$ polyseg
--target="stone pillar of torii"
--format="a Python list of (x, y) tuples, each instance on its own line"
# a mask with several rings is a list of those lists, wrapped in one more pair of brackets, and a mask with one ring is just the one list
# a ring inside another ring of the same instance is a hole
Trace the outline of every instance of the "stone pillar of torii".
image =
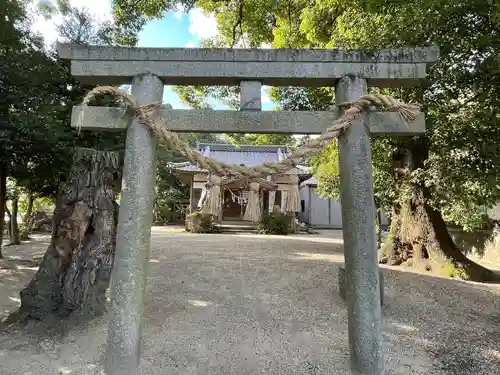
[[(61, 44), (59, 48), (60, 58), (71, 59), (72, 75), (84, 84), (132, 84), (132, 93), (142, 105), (162, 100), (163, 85), (242, 85), (242, 111), (182, 110), (163, 108), (156, 113), (164, 119), (172, 131), (187, 132), (320, 134), (343, 113), (338, 107), (328, 111), (261, 111), (260, 88), (262, 84), (273, 86), (328, 86), (336, 88), (336, 100), (341, 102), (355, 100), (367, 92), (368, 85), (383, 87), (419, 86), (425, 78), (428, 67), (438, 59), (439, 51), (435, 48), (408, 48), (371, 51), (318, 50), (308, 49), (205, 49), (104, 47)], [(398, 113), (369, 111), (362, 119), (353, 123), (339, 139), (339, 159), (350, 353), (352, 373), (364, 375), (383, 375), (384, 363), (382, 354), (380, 289), (375, 232), (370, 136), (410, 136), (425, 133), (425, 121), (422, 113), (410, 125), (402, 120)], [(72, 125), (89, 130), (127, 130), (125, 158), (115, 260), (112, 276), (112, 307), (110, 312), (105, 370), (108, 375), (134, 374), (140, 361), (141, 321), (143, 313), (146, 270), (149, 254), (155, 174), (155, 157), (156, 141), (153, 133), (136, 120), (123, 116), (123, 108), (73, 107)]]

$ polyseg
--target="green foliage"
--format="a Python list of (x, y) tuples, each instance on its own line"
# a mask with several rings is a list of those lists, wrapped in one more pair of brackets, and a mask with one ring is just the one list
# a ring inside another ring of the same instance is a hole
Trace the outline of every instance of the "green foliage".
[[(500, 25), (497, 4), (490, 0), (415, 0), (404, 2), (392, 0), (348, 0), (234, 1), (200, 0), (195, 4), (205, 11), (216, 13), (220, 36), (210, 43), (229, 46), (238, 43), (250, 47), (266, 43), (274, 47), (366, 48), (437, 45), (440, 49), (441, 56), (437, 64), (429, 71), (428, 84), (413, 88), (383, 90), (371, 89), (393, 95), (405, 101), (412, 101), (421, 105), (426, 115), (427, 131), (424, 137), (386, 139), (373, 139), (373, 178), (377, 205), (386, 209), (406, 197), (397, 188), (400, 182), (392, 164), (393, 155), (409, 149), (419, 161), (409, 172), (409, 182), (429, 189), (428, 203), (441, 212), (446, 219), (468, 229), (479, 227), (484, 219), (484, 210), (500, 201), (500, 174), (496, 173), (500, 167), (500, 121), (495, 110), (500, 107), (500, 74), (498, 70), (500, 51)], [(272, 98), (282, 107), (316, 110), (326, 108), (331, 102), (331, 90), (315, 92), (309, 89), (281, 88), (272, 90)], [(334, 165), (337, 157), (335, 146), (331, 146), (311, 162), (320, 181), (322, 194), (334, 196), (338, 193), (338, 172)], [(157, 17), (174, 5), (170, 0), (149, 0), (134, 2), (115, 1), (115, 8), (131, 15), (138, 14), (145, 17)], [(236, 93), (212, 88), (211, 92), (202, 89), (197, 97), (191, 95), (193, 103), (208, 103), (206, 99), (212, 95), (233, 100)]]
[(317, 190), (320, 195), (324, 197), (331, 197), (336, 200), (340, 200), (340, 182), (338, 168), (338, 146), (336, 141), (333, 141), (321, 152), (311, 158), (310, 163), (311, 171), (318, 181)]
[(184, 219), (189, 201), (186, 197), (186, 195), (182, 189), (177, 189), (174, 187), (167, 190), (159, 191), (157, 190), (157, 195), (154, 202), (155, 224), (163, 224), (180, 222)]
[(265, 213), (258, 224), (259, 233), (265, 234), (276, 235), (287, 235), (292, 233), (292, 224), (293, 216), (283, 213), (279, 211), (275, 211), (271, 213)]
[(183, 182), (179, 180), (170, 167), (170, 163), (174, 161), (183, 160), (178, 155), (160, 147), (157, 154), (156, 187), (154, 206), (155, 223), (160, 224), (182, 220), (185, 214), (185, 208), (189, 200), (189, 188)]
[(332, 105), (333, 95), (332, 89), (323, 87), (318, 88), (314, 87), (273, 87), (270, 91), (270, 98), (277, 103), (280, 110), (310, 111), (315, 110), (327, 110)]
[[(155, 223), (163, 223), (176, 222), (183, 219), (186, 214), (186, 208), (189, 203), (189, 186), (180, 180), (178, 176), (172, 168), (171, 163), (188, 161), (178, 153), (167, 150), (160, 146), (157, 153), (156, 190), (154, 205)], [(181, 135), (190, 145), (194, 146), (196, 142), (214, 142), (217, 138), (211, 134), (201, 134), (190, 133)]]
[[(408, 148), (420, 153), (424, 160), (423, 166), (412, 171), (411, 182), (427, 185), (432, 193), (429, 203), (441, 210), (446, 219), (470, 229), (482, 224), (484, 209), (499, 201), (499, 175), (493, 172), (500, 164), (498, 117), (493, 115), (492, 109), (498, 107), (498, 64), (499, 46), (499, 24), (494, 3), (487, 1), (414, 1), (394, 4), (383, 1), (349, 1), (326, 0), (311, 2), (294, 1), (299, 7), (291, 7), (290, 22), (276, 23), (271, 42), (276, 47), (287, 46), (282, 37), (291, 23), (301, 23), (294, 33), (303, 35), (292, 38), (298, 42), (292, 47), (323, 47), (368, 48), (438, 44), (442, 56), (429, 75), (429, 86), (412, 89), (384, 90), (406, 101), (411, 100), (421, 104), (427, 115), (427, 134), (424, 141), (415, 144), (413, 139), (378, 139), (373, 142), (373, 170), (376, 199), (380, 205), (387, 207), (402, 197), (396, 188), (396, 178), (392, 164), (392, 154)], [(335, 195), (337, 172), (331, 165), (321, 166), (316, 164), (324, 194)], [(283, 17), (270, 4), (268, 16)], [(330, 149), (328, 158), (320, 158), (330, 163), (335, 160), (334, 150)], [(249, 15), (248, 22), (252, 22), (253, 17)], [(230, 6), (223, 11), (230, 12)]]
[(288, 134), (228, 134), (227, 137), (230, 143), (237, 145), (283, 145), (287, 146), (288, 145), (293, 144), (293, 137)]
[[(54, 204), (54, 200), (48, 197), (41, 197), (39, 198), (35, 198), (33, 202), (33, 212), (41, 212), (41, 211), (45, 212), (52, 209), (52, 208)], [(29, 197), (24, 194), (23, 193), (19, 208), (21, 213), (24, 215), (25, 214), (27, 210), (27, 206)]]
[(457, 266), (457, 265), (450, 261), (446, 261), (441, 267), (438, 271), (442, 276), (446, 277), (459, 279), (463, 280), (467, 280), (469, 278), (466, 273), (464, 269)]
[[(108, 149), (123, 149), (124, 134), (85, 132), (78, 133), (70, 127), (72, 105), (80, 103), (86, 91), (92, 87), (83, 87), (71, 77), (68, 62), (62, 61), (52, 52), (45, 50), (39, 37), (30, 34), (24, 8), (20, 7), (18, 13), (7, 8), (12, 14), (6, 14), (6, 27), (12, 23), (11, 32), (17, 35), (13, 38), (7, 32), (0, 35), (0, 59), (4, 62), (0, 66), (0, 90), (2, 94), (0, 98), (0, 168), (27, 192), (40, 196), (54, 196), (60, 184), (66, 177), (72, 158), (74, 147), (90, 147)], [(64, 1), (58, 1), (58, 7), (46, 6), (45, 13), (47, 18), (60, 12), (64, 20), (58, 28), (64, 40), (79, 42), (91, 42), (108, 43), (110, 39), (99, 39), (102, 34), (99, 27), (86, 12), (71, 7)], [(114, 101), (107, 98), (99, 98), (92, 105), (115, 105)], [(11, 6), (23, 3), (16, 1), (9, 1), (1, 6)]]
[(7, 57), (6, 52), (14, 52), (16, 48), (23, 48), (26, 42), (26, 39), (29, 35), (26, 23), (26, 14), (25, 3), (21, 1), (2, 1), (0, 4), (0, 13), (2, 16), (2, 21), (0, 24), (0, 53), (3, 57)]
[(173, 0), (143, 0), (139, 1), (123, 0), (113, 0), (112, 2), (114, 17), (114, 27), (118, 34), (117, 41), (121, 44), (129, 45), (137, 43), (137, 35), (148, 20), (154, 18), (160, 18), (166, 11), (174, 9), (179, 6), (183, 6), (187, 11), (193, 6), (196, 0), (185, 0), (181, 1)]
[(201, 212), (195, 212), (190, 214), (186, 218), (186, 231), (194, 233), (209, 233), (207, 234), (216, 233), (221, 233), (220, 227), (214, 224), (213, 217), (208, 214), (204, 214)]
[[(331, 106), (332, 98), (332, 92), (331, 88), (305, 88), (280, 87), (271, 89), (271, 98), (277, 102), (280, 110), (295, 110), (299, 111), (326, 110)], [(336, 141), (332, 141), (324, 150), (313, 156), (307, 161), (311, 169), (311, 171), (318, 180), (318, 192), (323, 196), (329, 196), (339, 200), (338, 156), (338, 149)], [(309, 138), (304, 138), (303, 142), (307, 142)]]

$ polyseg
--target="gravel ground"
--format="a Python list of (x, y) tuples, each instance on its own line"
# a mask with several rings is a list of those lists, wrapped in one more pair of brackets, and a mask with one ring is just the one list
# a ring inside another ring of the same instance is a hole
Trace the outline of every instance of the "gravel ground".
[[(337, 266), (342, 260), (342, 242), (338, 233), (284, 237), (274, 237), (251, 235), (195, 235), (164, 228), (154, 228), (146, 308), (143, 347), (140, 374), (218, 375), (223, 374), (315, 374), (348, 374), (347, 314), (345, 305), (338, 295), (337, 280)], [(464, 375), (500, 374), (500, 289), (496, 286), (484, 285), (417, 274), (385, 267), (384, 341), (386, 374), (411, 374)], [(22, 332), (11, 330), (0, 333), (0, 374), (99, 374), (105, 344), (106, 326), (103, 319), (96, 319), (90, 323), (71, 329), (59, 324), (58, 329), (40, 333), (40, 326)]]
[(36, 260), (43, 256), (50, 242), (50, 236), (46, 234), (36, 234), (31, 236), (33, 240), (23, 242), (23, 245), (10, 246), (6, 246), (8, 242), (5, 238), (2, 250), (5, 258), (0, 260), (0, 321), (18, 308), (20, 303), (19, 292), (31, 279), (38, 269), (38, 263)]

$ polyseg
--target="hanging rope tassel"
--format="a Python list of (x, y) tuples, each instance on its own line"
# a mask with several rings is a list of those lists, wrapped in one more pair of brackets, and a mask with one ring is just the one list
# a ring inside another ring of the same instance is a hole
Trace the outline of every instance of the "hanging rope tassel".
[(286, 212), (288, 197), (288, 192), (287, 190), (281, 189), (281, 212)]
[(257, 166), (248, 167), (244, 165), (233, 165), (219, 162), (206, 156), (195, 150), (176, 133), (168, 130), (168, 124), (156, 115), (155, 111), (162, 104), (161, 102), (139, 105), (134, 97), (113, 86), (99, 86), (88, 92), (82, 103), (86, 107), (93, 98), (100, 95), (109, 94), (118, 99), (122, 99), (126, 109), (125, 113), (130, 114), (152, 130), (167, 149), (177, 151), (192, 162), (205, 169), (221, 176), (233, 176), (251, 178), (283, 173), (298, 164), (302, 158), (316, 154), (329, 145), (332, 140), (339, 136), (357, 119), (373, 107), (383, 110), (397, 111), (404, 121), (410, 123), (416, 119), (419, 110), (417, 106), (405, 104), (392, 97), (379, 94), (366, 95), (353, 102), (339, 103), (336, 107), (345, 109), (342, 117), (335, 120), (329, 128), (322, 134), (296, 150), (279, 162), (273, 163), (267, 163)]
[[(270, 213), (274, 212), (275, 206), (274, 208), (276, 197), (276, 191), (274, 190), (269, 190), (268, 193), (268, 209), (267, 207), (268, 213)], [(271, 183), (273, 183), (273, 177), (274, 176), (270, 175), (268, 177), (267, 175), (267, 180)]]
[(218, 218), (221, 208), (221, 177), (215, 175), (211, 175), (210, 180), (207, 184), (208, 192), (208, 196), (202, 209), (202, 213), (211, 215)]
[(290, 183), (289, 190), (286, 195), (286, 201), (285, 212), (300, 212), (301, 208), (298, 181), (298, 176), (292, 174)]
[(259, 191), (259, 187), (260, 187), (259, 183), (251, 182), (249, 185), (249, 190), (248, 201), (245, 212), (244, 216), (244, 220), (253, 222), (255, 223), (260, 221), (261, 217), (261, 209)]
[(274, 212), (275, 208), (276, 192), (277, 191), (272, 190), (270, 192), (269, 190), (268, 208), (268, 212), (270, 213)]

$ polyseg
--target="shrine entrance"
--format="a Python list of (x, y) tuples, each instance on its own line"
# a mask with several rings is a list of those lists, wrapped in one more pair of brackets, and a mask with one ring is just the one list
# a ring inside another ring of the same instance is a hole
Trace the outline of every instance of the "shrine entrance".
[[(375, 215), (371, 166), (371, 136), (410, 136), (425, 132), (425, 117), (414, 108), (382, 95), (366, 95), (369, 85), (384, 87), (419, 85), (425, 79), (427, 67), (438, 59), (438, 50), (431, 48), (409, 48), (372, 51), (311, 50), (283, 49), (276, 50), (228, 49), (167, 49), (104, 47), (77, 45), (59, 45), (60, 58), (71, 59), (71, 70), (76, 79), (87, 84), (133, 84), (131, 97), (112, 86), (94, 89), (87, 98), (105, 93), (121, 98), (125, 104), (124, 108), (74, 107), (72, 125), (83, 129), (106, 130), (127, 130), (127, 136), (115, 260), (112, 276), (112, 307), (109, 318), (105, 372), (109, 375), (135, 374), (140, 360), (141, 324), (150, 241), (155, 174), (155, 154), (158, 140), (171, 149), (175, 149), (202, 168), (210, 171), (209, 191), (211, 212), (220, 212), (220, 198), (223, 185), (248, 179), (250, 215), (254, 220), (260, 213), (256, 196), (266, 176), (284, 173), (304, 157), (323, 149), (332, 139), (338, 137), (349, 342), (352, 373), (363, 375), (380, 375), (384, 374), (379, 276), (375, 232)], [(295, 150), (282, 161), (254, 166), (230, 165), (192, 151), (172, 132), (216, 132), (322, 134), (301, 149)], [(160, 108), (164, 85), (241, 85), (240, 111), (183, 110)], [(261, 84), (273, 86), (326, 86), (335, 87), (337, 105), (328, 112), (261, 112)]]
[(242, 188), (237, 189), (233, 189), (227, 188), (224, 192), (222, 208), (222, 220), (243, 220), (244, 212), (247, 204), (248, 196), (248, 192)]
[[(260, 215), (253, 215), (253, 219), (258, 220), (262, 214), (272, 212), (277, 205), (281, 212), (292, 214), (300, 211), (299, 184), (301, 178), (305, 179), (308, 175), (305, 168), (289, 167), (282, 173), (266, 176), (268, 178), (252, 179), (253, 182), (258, 182), (258, 193), (252, 196), (250, 187), (246, 179), (233, 179), (228, 182), (221, 182), (220, 207), (216, 207), (219, 211), (207, 212), (213, 215), (214, 219), (220, 222), (225, 220), (238, 221), (252, 221), (248, 216), (247, 207), (251, 198), (257, 199), (257, 202), (251, 202), (259, 205)], [(205, 157), (209, 157), (216, 161), (229, 163), (242, 166), (257, 166), (262, 163), (272, 162), (277, 163), (285, 159), (290, 152), (285, 145), (242, 145), (238, 146), (222, 143), (198, 143), (194, 149), (194, 151)], [(190, 187), (190, 204), (191, 212), (200, 210), (207, 204), (211, 189), (206, 185), (210, 183), (209, 172), (190, 162), (182, 162), (180, 163), (170, 163), (174, 173), (186, 184)]]

